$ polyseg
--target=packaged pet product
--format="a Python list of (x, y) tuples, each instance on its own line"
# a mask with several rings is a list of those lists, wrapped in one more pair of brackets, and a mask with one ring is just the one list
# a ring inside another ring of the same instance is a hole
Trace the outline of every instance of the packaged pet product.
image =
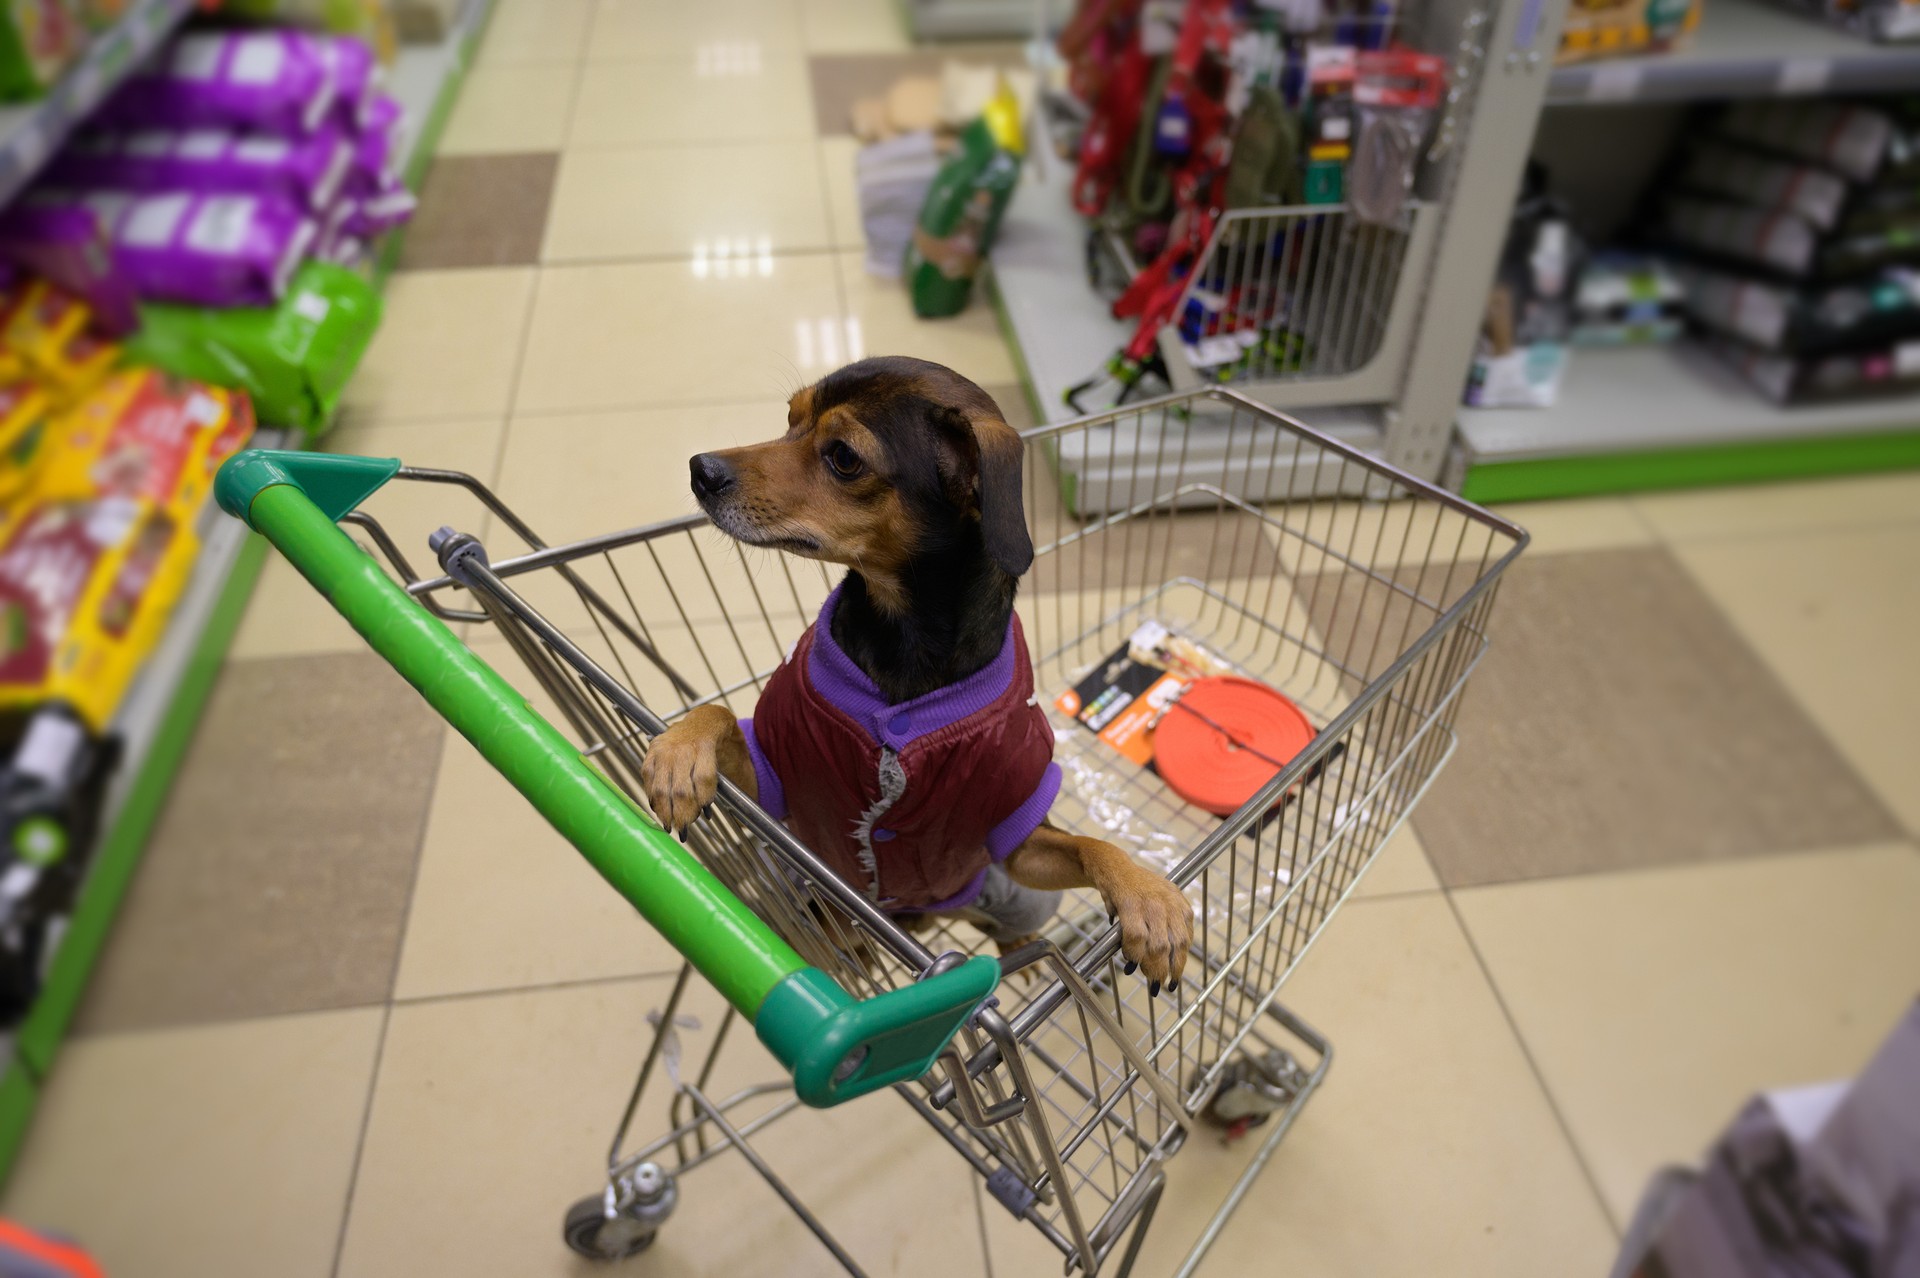
[(339, 202), (346, 212), (342, 230), (345, 234), (367, 241), (374, 240), (408, 221), (417, 207), (417, 199), (403, 185), (397, 185), (362, 199), (347, 198)]
[(1465, 391), (1465, 402), (1476, 407), (1546, 407), (1554, 403), (1569, 360), (1569, 343), (1574, 317), (1574, 291), (1585, 250), (1574, 232), (1566, 205), (1547, 193), (1544, 170), (1530, 167), (1509, 228)]
[(268, 194), (285, 197), (313, 213), (327, 208), (337, 197), (353, 162), (357, 139), (340, 127), (330, 125), (310, 135), (291, 137), (226, 127), (179, 130), (153, 129), (130, 133), (89, 132), (73, 140), (47, 167), (47, 181), (54, 186), (149, 193), (173, 191)]
[(903, 271), (916, 314), (925, 319), (955, 315), (965, 308), (980, 261), (990, 246), (1018, 176), (1024, 148), (1017, 103), (1010, 89), (1003, 88), (987, 111), (962, 132), (959, 151), (945, 163), (932, 184), (904, 259)]
[(1920, 386), (1920, 340), (1816, 355), (1777, 354), (1757, 350), (1743, 343), (1717, 336), (1707, 339), (1711, 349), (1770, 400), (1783, 405), (1797, 405), (1884, 394), (1910, 394)]
[(53, 415), (53, 399), (44, 388), (31, 381), (21, 380), (0, 387), (0, 506), (7, 506), (16, 501), (29, 489), (47, 452), (47, 435)]
[(1890, 269), (1862, 282), (1812, 289), (1799, 289), (1712, 270), (1682, 268), (1688, 312), (1703, 326), (1740, 339), (1767, 352), (1809, 355), (1869, 346), (1889, 346), (1920, 337), (1920, 273), (1910, 269)]
[(93, 498), (123, 497), (169, 509), (190, 522), (204, 507), (219, 465), (241, 448), (254, 432), (254, 409), (245, 394), (172, 376), (154, 368), (129, 368), (116, 373), (63, 417), (34, 488), (42, 493)]
[(1555, 63), (1566, 64), (1618, 56), (1667, 52), (1679, 46), (1699, 25), (1704, 0), (1574, 0), (1567, 11)]
[(137, 326), (136, 300), (131, 282), (118, 266), (107, 230), (95, 211), (81, 204), (49, 208), (22, 201), (0, 211), (0, 258), (44, 279), (87, 303), (94, 328), (107, 337), (124, 336)]
[(1684, 287), (1666, 263), (1658, 258), (1632, 254), (1598, 253), (1581, 273), (1575, 299), (1575, 321), (1571, 337), (1574, 346), (1612, 346), (1666, 342), (1675, 339), (1682, 332)]
[(1895, 137), (1895, 123), (1887, 113), (1871, 108), (1819, 99), (1756, 99), (1729, 106), (1714, 127), (1725, 136), (1757, 148), (1825, 166), (1856, 182), (1868, 182), (1878, 177)]
[(301, 269), (286, 297), (275, 308), (211, 310), (174, 306), (144, 307), (143, 327), (128, 346), (130, 356), (180, 376), (247, 391), (258, 413), (277, 426), (295, 427), (317, 437), (330, 423), (339, 399), (379, 325), (382, 301), (370, 283), (351, 270), (312, 261)]
[(1446, 89), (1446, 64), (1439, 56), (1403, 49), (1358, 53), (1353, 91), (1355, 137), (1345, 185), (1348, 199), (1360, 221), (1383, 225), (1396, 221), (1410, 196), (1424, 140), (1432, 126)]
[(17, 101), (41, 97), (84, 49), (90, 37), (78, 0), (0, 0), (0, 100)]
[(407, 149), (406, 119), (404, 110), (394, 98), (384, 94), (377, 94), (368, 108), (365, 121), (354, 139), (354, 151), (343, 189), (347, 195), (364, 198), (403, 184), (401, 168)]
[(93, 209), (109, 229), (119, 265), (142, 299), (179, 301), (214, 307), (270, 304), (279, 297), (311, 246), (317, 227), (299, 206), (278, 196), (172, 193), (137, 195), (98, 191), (80, 195), (57, 191), (41, 191), (28, 198), (35, 205), (58, 208), (81, 204)]
[(1821, 237), (1811, 225), (1792, 213), (1771, 213), (1743, 204), (1672, 196), (1660, 202), (1655, 225), (1657, 235), (1675, 245), (1725, 260), (1761, 266), (1787, 277), (1806, 278), (1817, 270)]
[(1843, 28), (1861, 36), (1881, 42), (1900, 42), (1920, 39), (1920, 0), (1798, 0), (1794, 7), (1810, 11)]
[(268, 132), (305, 135), (319, 130), (331, 117), (339, 98), (339, 66), (326, 38), (290, 29), (193, 32), (176, 40), (156, 66), (131, 78), (100, 112), (100, 121), (108, 126), (132, 129), (162, 128), (239, 127)]
[(85, 304), (44, 281), (35, 280), (24, 287), (0, 331), (5, 347), (23, 360), (30, 375), (63, 399), (73, 399), (91, 390), (118, 360), (120, 348), (95, 336), (91, 330), (91, 312)]
[(1678, 184), (1688, 190), (1769, 209), (1791, 212), (1822, 231), (1829, 231), (1839, 224), (1849, 194), (1846, 180), (1821, 167), (1775, 159), (1761, 152), (1712, 140), (1695, 144), (1688, 151), (1677, 176)]

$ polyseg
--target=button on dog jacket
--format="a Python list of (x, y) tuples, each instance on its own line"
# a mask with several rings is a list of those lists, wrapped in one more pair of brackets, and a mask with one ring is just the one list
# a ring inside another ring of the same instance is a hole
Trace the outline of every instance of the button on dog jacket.
[(1059, 790), (1062, 772), (1052, 761), (1053, 728), (1034, 699), (1034, 679), (1019, 620), (1011, 617), (1002, 650), (987, 666), (966, 678), (906, 702), (887, 705), (875, 683), (835, 644), (830, 630), (837, 588), (788, 658), (770, 677), (752, 719), (741, 723), (755, 767), (761, 806), (779, 818), (839, 875), (884, 908), (897, 911), (959, 908), (979, 896), (990, 862), (1003, 861), (1041, 824)]

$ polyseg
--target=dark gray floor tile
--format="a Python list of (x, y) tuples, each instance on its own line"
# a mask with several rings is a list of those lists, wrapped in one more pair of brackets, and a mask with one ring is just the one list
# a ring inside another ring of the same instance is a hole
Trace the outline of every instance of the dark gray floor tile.
[(356, 653), (237, 661), (224, 669), (113, 931), (79, 1018), (84, 1033), (378, 1003), (389, 996), (444, 730), (443, 722), (377, 656)]
[(537, 264), (557, 172), (557, 153), (534, 153), (443, 156), (435, 161), (422, 187), (418, 209), (407, 231), (399, 264), (400, 269), (447, 269)]

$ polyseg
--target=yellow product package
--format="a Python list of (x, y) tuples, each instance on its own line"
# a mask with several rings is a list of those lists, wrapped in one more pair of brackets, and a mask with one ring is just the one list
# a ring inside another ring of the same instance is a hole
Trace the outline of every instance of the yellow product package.
[(151, 369), (116, 372), (80, 404), (51, 423), (25, 495), (0, 506), (0, 708), (64, 702), (95, 732), (105, 730), (188, 580), (200, 547), (199, 525), (210, 504), (212, 481), (220, 464), (245, 444), (255, 430), (251, 401), (241, 394), (168, 377)]
[(199, 547), (189, 525), (163, 507), (133, 498), (116, 496), (104, 498), (38, 498), (19, 503), (0, 523), (0, 709), (57, 702), (69, 705), (92, 732), (104, 732), (143, 659), (161, 635), (167, 615), (181, 593)]
[(251, 402), (244, 393), (177, 378), (153, 369), (129, 369), (113, 372), (82, 401), (62, 416), (50, 456), (44, 462), (35, 490), (55, 495), (132, 497), (171, 509), (187, 521), (196, 518), (206, 503), (217, 467), (250, 439), (255, 426)]
[(0, 502), (11, 502), (27, 489), (49, 449), (48, 433), (52, 417), (52, 399), (40, 385), (30, 381), (18, 381), (11, 384), (0, 384)]
[(23, 362), (27, 371), (64, 396), (77, 396), (87, 391), (118, 361), (118, 346), (93, 336), (90, 330), (91, 313), (84, 303), (39, 279), (25, 285), (0, 330), (0, 345)]

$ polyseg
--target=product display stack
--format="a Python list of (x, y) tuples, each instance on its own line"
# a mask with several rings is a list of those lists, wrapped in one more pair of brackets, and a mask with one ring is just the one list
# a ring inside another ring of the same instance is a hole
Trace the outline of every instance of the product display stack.
[[(1085, 124), (1065, 148), (1074, 156), (1073, 204), (1094, 228), (1096, 286), (1110, 293), (1112, 315), (1134, 325), (1134, 336), (1093, 377), (1068, 391), (1068, 403), (1090, 408), (1127, 401), (1141, 385), (1170, 382), (1161, 333), (1178, 332), (1177, 354), (1205, 381), (1299, 371), (1316, 358), (1316, 288), (1354, 291), (1392, 283), (1386, 271), (1366, 280), (1315, 280), (1313, 245), (1340, 242), (1347, 261), (1371, 260), (1398, 227), (1409, 202), (1420, 158), (1445, 96), (1448, 69), (1442, 58), (1398, 44), (1396, 7), (1304, 4), (1240, 9), (1219, 0), (1180, 7), (1083, 4), (1058, 41)], [(1268, 209), (1300, 214), (1224, 227), (1228, 213)]]
[(1920, 99), (1863, 104), (1811, 101), (1745, 103), (1716, 110), (1679, 151), (1668, 188), (1653, 202), (1649, 237), (1675, 255), (1690, 313), (1715, 351), (1768, 398), (1784, 405), (1909, 390), (1920, 384)]
[[(278, 447), (300, 446), (325, 432), (381, 318), (381, 271), (415, 205), (406, 183), (424, 105), (449, 102), (488, 4), (415, 0), (403, 25), (386, 0), (231, 0), (193, 5), (152, 0), (40, 0), (0, 13), (0, 93), (19, 103), (0, 128), (15, 193), (0, 210), (0, 1075), (35, 1077), (50, 1064), (154, 811), (126, 799), (142, 784), (160, 794), (207, 689), (203, 671), (216, 665), (256, 563), (240, 530), (217, 518), (210, 491), (219, 465), (262, 435)], [(400, 26), (445, 37), (447, 54), (415, 60), (409, 110), (389, 86)], [(10, 1157), (33, 1087), (0, 1085), (0, 1160)], [(435, 97), (421, 94), (420, 66), (441, 68)]]

